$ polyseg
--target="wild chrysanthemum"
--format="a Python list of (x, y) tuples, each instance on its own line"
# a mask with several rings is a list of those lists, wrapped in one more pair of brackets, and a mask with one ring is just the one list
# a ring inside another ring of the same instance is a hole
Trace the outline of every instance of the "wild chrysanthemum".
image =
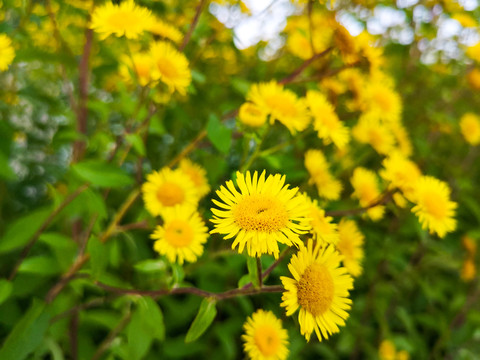
[(259, 127), (265, 124), (267, 120), (267, 113), (260, 107), (255, 104), (249, 102), (245, 102), (240, 108), (238, 117), (240, 122), (246, 125), (254, 128)]
[(362, 272), (362, 268), (361, 263), (364, 257), (364, 252), (363, 248), (364, 240), (364, 235), (359, 230), (355, 222), (356, 221), (342, 219), (338, 225), (339, 242), (336, 244), (336, 248), (344, 258), (343, 263), (350, 274), (354, 277), (359, 276)]
[(155, 17), (148, 29), (148, 30), (154, 34), (172, 41), (175, 43), (179, 43), (183, 36), (181, 32), (174, 26), (163, 21)]
[(385, 80), (381, 77), (380, 81), (375, 81), (368, 82), (364, 90), (361, 94), (363, 112), (365, 113), (387, 122), (396, 122), (400, 120), (402, 109), (401, 99), (398, 93), (388, 83), (389, 80)]
[(469, 236), (467, 235), (466, 235), (462, 237), (462, 244), (469, 256), (474, 257), (476, 253), (477, 249), (477, 245), (475, 240)]
[(343, 149), (348, 142), (350, 137), (348, 128), (342, 123), (335, 112), (333, 107), (324, 95), (317, 91), (309, 90), (306, 96), (307, 103), (314, 118), (313, 126), (317, 133), (319, 138), (323, 139), (326, 144), (333, 142), (338, 148)]
[(480, 144), (480, 117), (472, 113), (467, 113), (462, 116), (460, 122), (460, 126), (462, 134), (467, 142), (472, 145), (476, 145)]
[(304, 130), (310, 124), (310, 118), (304, 101), (300, 99), (291, 91), (283, 88), (283, 86), (273, 81), (266, 83), (261, 83), (252, 85), (247, 95), (247, 100), (251, 101), (268, 114), (270, 115), (270, 124), (277, 120), (287, 127), (291, 133)]
[(317, 188), (319, 196), (328, 200), (335, 200), (339, 198), (342, 190), (342, 184), (332, 176), (329, 170), (329, 165), (324, 155), (320, 150), (310, 149), (305, 154), (304, 164), (310, 175), (309, 184), (315, 184)]
[(379, 356), (380, 360), (395, 360), (396, 355), (396, 351), (395, 346), (390, 340), (383, 340), (380, 345), (379, 348)]
[[(378, 180), (375, 173), (367, 169), (358, 166), (354, 171), (351, 181), (354, 192), (352, 196), (358, 199), (362, 207), (367, 207), (379, 200), (381, 195), (378, 185)], [(384, 213), (384, 206), (378, 205), (367, 209), (367, 215), (374, 221), (382, 218)]]
[(189, 262), (195, 262), (199, 256), (203, 254), (203, 244), (207, 241), (208, 235), (208, 230), (200, 216), (193, 208), (184, 208), (178, 206), (163, 212), (163, 225), (158, 225), (150, 238), (156, 240), (154, 244), (154, 250), (160, 254), (166, 256), (171, 263), (177, 262), (181, 265), (185, 260)]
[(211, 208), (214, 215), (212, 221), (216, 227), (210, 232), (223, 234), (225, 239), (235, 238), (232, 245), (233, 250), (238, 246), (238, 252), (242, 253), (245, 247), (249, 256), (259, 256), (264, 253), (273, 254), (277, 259), (279, 251), (278, 243), (299, 246), (302, 242), (298, 234), (304, 234), (310, 229), (307, 218), (308, 214), (308, 205), (303, 196), (297, 196), (298, 188), (289, 189), (285, 182), (285, 177), (278, 174), (265, 177), (265, 171), (259, 176), (255, 170), (253, 177), (248, 170), (245, 175), (237, 171), (236, 178), (239, 193), (231, 180), (226, 182), (226, 189), (223, 185), (215, 192), (223, 202), (213, 200), (214, 204), (222, 209)]
[(182, 159), (179, 164), (179, 169), (189, 176), (193, 183), (197, 191), (199, 198), (202, 198), (210, 192), (210, 187), (206, 176), (206, 172), (204, 168), (197, 164), (187, 159)]
[(448, 233), (456, 229), (455, 211), (457, 204), (450, 200), (450, 189), (446, 183), (430, 176), (421, 176), (416, 183), (412, 201), (417, 205), (412, 208), (412, 212), (415, 213), (424, 229), (428, 229), (430, 233), (437, 233), (440, 238), (444, 237)]
[(353, 287), (353, 280), (345, 268), (340, 266), (341, 257), (332, 245), (322, 248), (318, 242), (314, 247), (311, 238), (306, 246), (302, 246), (298, 253), (292, 257), (288, 267), (293, 278), (284, 277), (280, 278), (285, 289), (282, 298), (281, 306), (286, 308), (287, 317), (291, 315), (300, 307), (299, 317), (300, 331), (309, 342), (312, 333), (315, 332), (319, 341), (331, 334), (339, 332), (339, 325), (344, 326), (349, 315), (346, 311), (351, 308), (349, 296), (349, 292)]
[(478, 42), (478, 43), (474, 45), (467, 48), (466, 51), (466, 55), (476, 62), (480, 63), (480, 42)]
[(154, 19), (150, 10), (144, 7), (136, 5), (133, 0), (126, 0), (119, 4), (119, 5), (109, 2), (95, 9), (92, 16), (91, 27), (95, 32), (97, 32), (102, 40), (113, 34), (118, 37), (125, 36), (130, 39), (135, 39), (146, 30), (149, 28)]
[(137, 82), (142, 86), (146, 86), (152, 82), (152, 77), (153, 63), (151, 57), (147, 54), (142, 53), (138, 53), (131, 56), (133, 57), (125, 56), (122, 59), (122, 64), (120, 68), (120, 73), (122, 77), (126, 82), (131, 83), (133, 79), (135, 83)]
[(337, 244), (339, 239), (338, 228), (337, 224), (333, 223), (332, 224), (333, 218), (325, 215), (325, 210), (321, 209), (318, 205), (317, 200), (311, 200), (306, 194), (302, 194), (306, 199), (309, 205), (309, 215), (311, 227), (312, 227), (311, 232), (313, 234), (313, 238), (324, 244)]
[(379, 172), (382, 178), (389, 182), (391, 187), (400, 189), (407, 198), (411, 198), (416, 182), (420, 177), (422, 175), (420, 170), (416, 164), (398, 152), (393, 152), (390, 156), (384, 159), (382, 163), (384, 169)]
[(178, 91), (180, 94), (185, 95), (186, 89), (189, 85), (191, 81), (191, 75), (188, 61), (184, 54), (180, 53), (172, 44), (164, 41), (160, 41), (153, 44), (150, 49), (150, 53), (153, 61), (153, 78), (161, 81), (167, 85), (170, 92)]
[(467, 80), (470, 86), (475, 90), (480, 90), (480, 68), (476, 67), (477, 68), (473, 68), (467, 75)]
[(353, 127), (352, 132), (353, 137), (358, 141), (362, 143), (369, 144), (380, 154), (389, 154), (394, 149), (395, 143), (395, 139), (389, 128), (372, 115), (362, 115), (357, 124)]
[(199, 197), (194, 184), (188, 175), (179, 169), (175, 170), (168, 168), (164, 168), (159, 171), (154, 171), (147, 176), (147, 181), (142, 186), (142, 191), (146, 209), (154, 216), (163, 215), (164, 210), (170, 208), (177, 206), (183, 206), (196, 208)]
[(252, 360), (285, 360), (289, 354), (288, 345), (288, 335), (287, 330), (283, 329), (281, 320), (277, 318), (272, 312), (259, 309), (249, 317), (243, 326), (245, 333), (241, 336), (244, 343), (243, 346), (248, 358)]
[(4, 34), (0, 34), (0, 71), (4, 71), (8, 69), (8, 67), (12, 62), (15, 56), (15, 52), (11, 41), (9, 37)]
[(464, 261), (462, 265), (461, 274), (460, 274), (463, 281), (467, 282), (471, 281), (475, 279), (476, 271), (476, 266), (474, 260), (474, 258), (468, 257), (467, 257)]

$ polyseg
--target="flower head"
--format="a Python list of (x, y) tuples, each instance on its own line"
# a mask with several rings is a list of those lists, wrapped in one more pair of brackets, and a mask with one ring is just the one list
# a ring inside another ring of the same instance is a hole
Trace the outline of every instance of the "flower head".
[(448, 233), (456, 229), (455, 210), (458, 205), (450, 200), (450, 190), (447, 184), (431, 176), (421, 176), (416, 183), (412, 201), (417, 205), (412, 208), (412, 212), (416, 214), (424, 229), (428, 229), (430, 233), (437, 233), (439, 237), (443, 237)]
[(476, 145), (480, 144), (480, 117), (472, 113), (467, 113), (462, 116), (460, 122), (460, 126), (462, 134), (467, 142), (472, 145)]
[(260, 127), (266, 123), (267, 119), (267, 113), (260, 107), (253, 103), (247, 102), (240, 107), (238, 117), (240, 122), (248, 126), (255, 128)]
[[(379, 199), (381, 195), (378, 185), (378, 180), (375, 173), (367, 169), (359, 167), (354, 170), (353, 175), (351, 179), (351, 183), (354, 189), (354, 192), (352, 196), (358, 198), (361, 206), (365, 207), (369, 206)], [(374, 221), (383, 218), (384, 206), (378, 205), (367, 209), (367, 215)]]
[[(142, 86), (146, 86), (152, 82), (152, 75), (153, 65), (151, 57), (147, 54), (143, 53), (138, 53), (130, 57), (126, 56), (122, 58), (122, 64), (120, 68), (120, 73), (123, 78), (129, 83), (133, 80), (138, 83)], [(132, 71), (134, 79), (132, 79)]]
[(259, 256), (265, 253), (272, 254), (277, 258), (279, 253), (278, 242), (290, 246), (294, 245), (298, 246), (303, 243), (298, 235), (306, 233), (310, 229), (307, 218), (308, 214), (308, 205), (303, 197), (297, 195), (298, 188), (289, 189), (285, 182), (285, 177), (278, 174), (265, 177), (265, 171), (259, 176), (255, 170), (253, 177), (248, 170), (245, 175), (237, 171), (237, 185), (240, 191), (236, 189), (231, 180), (226, 182), (226, 189), (223, 185), (215, 192), (222, 201), (212, 200), (221, 209), (211, 208), (214, 215), (212, 221), (216, 226), (211, 232), (225, 235), (225, 239), (235, 238), (231, 248), (237, 248), (241, 254), (246, 247), (249, 256)]
[(0, 71), (4, 71), (8, 69), (8, 67), (12, 62), (15, 56), (15, 52), (11, 42), (10, 38), (8, 37), (4, 34), (0, 34)]
[(383, 160), (384, 169), (380, 172), (380, 176), (391, 184), (391, 187), (398, 188), (404, 193), (407, 198), (411, 197), (417, 180), (419, 179), (422, 174), (417, 165), (412, 161), (403, 156), (400, 152), (393, 152), (390, 156)]
[(342, 190), (342, 184), (332, 176), (329, 169), (329, 165), (324, 155), (320, 150), (310, 149), (305, 154), (304, 164), (310, 175), (309, 184), (315, 184), (317, 188), (319, 196), (328, 200), (335, 200), (339, 198)]
[(179, 206), (166, 210), (163, 215), (164, 225), (158, 225), (150, 238), (156, 240), (154, 244), (154, 250), (162, 255), (166, 255), (168, 259), (172, 263), (176, 261), (181, 265), (185, 261), (194, 262), (203, 252), (203, 244), (207, 241), (208, 235), (208, 230), (200, 216), (194, 209), (183, 208)]
[(182, 159), (179, 164), (179, 169), (189, 176), (193, 183), (197, 191), (199, 197), (202, 198), (210, 192), (210, 187), (206, 176), (206, 172), (204, 168), (197, 164), (187, 159)]
[(102, 40), (113, 34), (118, 37), (125, 36), (130, 39), (136, 39), (142, 33), (149, 28), (153, 20), (153, 16), (150, 10), (141, 6), (137, 6), (133, 0), (127, 0), (118, 5), (109, 2), (102, 6), (96, 8), (92, 16), (91, 28), (100, 35)]
[(337, 244), (339, 237), (337, 225), (338, 224), (332, 223), (333, 218), (325, 215), (325, 210), (321, 209), (318, 205), (317, 200), (312, 200), (306, 195), (304, 195), (309, 204), (310, 213), (309, 214), (310, 222), (312, 229), (313, 238), (325, 244)]
[(157, 35), (170, 40), (175, 43), (179, 43), (182, 38), (182, 34), (176, 27), (165, 22), (157, 18), (154, 18), (149, 27), (148, 30), (153, 33)]
[(327, 338), (331, 334), (339, 332), (339, 326), (345, 326), (345, 319), (349, 317), (347, 311), (351, 308), (349, 296), (349, 292), (353, 287), (353, 280), (345, 268), (340, 266), (341, 257), (332, 245), (322, 248), (318, 242), (314, 247), (311, 238), (306, 246), (302, 246), (298, 253), (292, 257), (288, 266), (293, 278), (285, 277), (280, 278), (285, 289), (282, 298), (281, 306), (286, 308), (287, 317), (291, 315), (300, 307), (299, 317), (300, 331), (309, 342), (312, 333), (315, 331), (318, 339)]
[(164, 168), (159, 171), (154, 171), (147, 176), (147, 181), (142, 186), (142, 191), (146, 209), (154, 216), (163, 215), (164, 210), (170, 208), (177, 206), (183, 206), (196, 208), (199, 197), (195, 186), (189, 176), (180, 170), (172, 170), (169, 168)]
[(364, 252), (363, 248), (364, 240), (364, 235), (359, 230), (355, 222), (356, 221), (342, 219), (338, 225), (339, 240), (335, 247), (344, 258), (342, 262), (352, 276), (357, 277), (362, 273), (362, 268), (361, 263), (364, 257)]
[(259, 309), (252, 316), (248, 318), (243, 327), (245, 334), (242, 335), (243, 345), (245, 351), (251, 360), (285, 360), (288, 355), (288, 332), (282, 327), (282, 323), (271, 311), (266, 311)]
[(395, 139), (389, 127), (382, 123), (379, 119), (372, 115), (362, 115), (358, 122), (352, 130), (353, 137), (359, 142), (369, 144), (374, 148), (374, 150), (380, 154), (388, 154), (394, 149)]

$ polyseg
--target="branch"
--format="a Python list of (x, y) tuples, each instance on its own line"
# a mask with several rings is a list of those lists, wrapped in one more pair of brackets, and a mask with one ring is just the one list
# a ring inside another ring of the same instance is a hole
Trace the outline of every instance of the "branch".
[(180, 51), (183, 51), (186, 46), (190, 40), (193, 33), (197, 25), (202, 11), (205, 4), (206, 4), (206, 0), (201, 0), (198, 6), (197, 5), (196, 13), (191, 23), (188, 31), (184, 38), (182, 43), (179, 48)]
[(319, 53), (314, 55), (309, 59), (305, 60), (304, 63), (289, 75), (283, 79), (279, 81), (279, 84), (287, 84), (293, 82), (308, 66), (316, 60), (326, 55), (333, 50), (333, 47), (330, 47), (325, 50)]
[(324, 216), (344, 216), (361, 214), (365, 212), (371, 208), (388, 203), (392, 198), (394, 193), (397, 192), (397, 189), (393, 189), (385, 192), (379, 199), (373, 202), (367, 206), (360, 208), (341, 210), (326, 211)]
[(61, 204), (50, 214), (37, 231), (36, 231), (27, 245), (23, 250), (8, 279), (11, 281), (16, 275), (22, 263), (28, 255), (30, 251), (40, 236), (48, 227), (57, 215), (70, 203), (79, 195), (89, 187), (87, 183), (78, 188), (71, 194), (65, 198)]

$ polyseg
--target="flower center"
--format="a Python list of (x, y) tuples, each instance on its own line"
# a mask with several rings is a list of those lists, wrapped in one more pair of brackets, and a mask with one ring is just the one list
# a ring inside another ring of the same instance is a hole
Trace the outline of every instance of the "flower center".
[(447, 216), (446, 211), (447, 210), (445, 205), (441, 198), (439, 198), (437, 193), (432, 192), (428, 192), (428, 191), (423, 194), (423, 204), (427, 212), (434, 217), (439, 220), (443, 219)]
[(157, 65), (159, 72), (160, 70), (161, 75), (169, 79), (174, 79), (172, 78), (178, 77), (178, 74), (176, 66), (167, 58), (164, 57), (162, 58), (157, 59)]
[(107, 23), (113, 28), (119, 30), (123, 30), (128, 29), (133, 26), (137, 26), (137, 24), (141, 23), (141, 19), (139, 19), (137, 15), (126, 11), (117, 10), (114, 14), (108, 18)]
[(176, 248), (186, 247), (190, 245), (194, 236), (193, 230), (190, 225), (186, 222), (182, 220), (173, 220), (166, 226), (165, 231), (165, 238), (170, 245)]
[(258, 327), (255, 333), (254, 338), (255, 343), (260, 352), (266, 357), (272, 356), (277, 353), (280, 345), (280, 339), (276, 330), (267, 324), (262, 326)]
[(183, 189), (175, 183), (166, 182), (161, 185), (157, 191), (156, 195), (158, 200), (165, 206), (173, 206), (181, 203), (184, 201), (185, 195)]
[(286, 226), (288, 221), (288, 215), (286, 207), (283, 204), (273, 197), (262, 195), (250, 195), (239, 202), (234, 211), (234, 218), (235, 222), (239, 227), (249, 231), (256, 231), (269, 233), (278, 231)]
[(299, 304), (306, 310), (314, 316), (318, 316), (324, 314), (329, 309), (334, 297), (334, 284), (332, 276), (325, 266), (321, 264), (315, 263), (307, 267), (297, 285), (297, 295)]

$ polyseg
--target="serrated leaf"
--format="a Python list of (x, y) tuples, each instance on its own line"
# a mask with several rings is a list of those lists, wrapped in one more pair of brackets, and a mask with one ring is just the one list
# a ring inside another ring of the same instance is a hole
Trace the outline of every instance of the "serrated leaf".
[(95, 185), (101, 187), (105, 187), (118, 188), (127, 186), (133, 184), (133, 179), (129, 176), (120, 168), (112, 164), (99, 161), (85, 161), (72, 165), (72, 170), (78, 177)]
[(10, 295), (12, 291), (12, 283), (5, 279), (0, 279), (0, 304), (2, 304)]
[(207, 135), (209, 139), (216, 148), (222, 153), (227, 154), (230, 148), (231, 142), (231, 137), (232, 131), (224, 126), (226, 125), (221, 123), (217, 116), (211, 115), (209, 118), (207, 125)]
[(202, 302), (200, 306), (199, 310), (186, 335), (185, 342), (188, 343), (196, 340), (206, 331), (213, 321), (215, 317), (217, 312), (216, 307), (216, 303), (213, 299), (205, 298)]

